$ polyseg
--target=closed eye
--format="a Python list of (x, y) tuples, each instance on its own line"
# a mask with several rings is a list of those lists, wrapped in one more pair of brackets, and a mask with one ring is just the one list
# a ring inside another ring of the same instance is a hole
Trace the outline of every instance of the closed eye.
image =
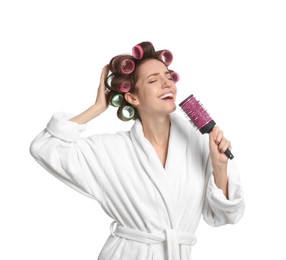
[(158, 80), (152, 80), (150, 81), (148, 82), (150, 83), (154, 83)]

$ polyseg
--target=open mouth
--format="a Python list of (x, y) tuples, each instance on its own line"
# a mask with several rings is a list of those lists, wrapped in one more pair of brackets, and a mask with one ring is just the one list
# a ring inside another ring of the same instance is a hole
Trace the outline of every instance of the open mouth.
[(162, 99), (160, 100), (170, 101), (174, 100), (174, 94), (172, 93), (167, 93), (165, 94), (164, 94), (158, 98)]

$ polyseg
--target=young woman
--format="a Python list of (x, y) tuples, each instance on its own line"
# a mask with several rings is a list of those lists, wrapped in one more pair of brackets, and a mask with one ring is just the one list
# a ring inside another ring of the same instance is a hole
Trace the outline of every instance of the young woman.
[[(213, 226), (233, 224), (239, 221), (244, 211), (244, 202), (238, 173), (233, 162), (225, 156), (224, 151), (231, 148), (230, 143), (224, 136), (222, 131), (216, 126), (208, 136), (203, 136), (187, 121), (175, 114), (176, 86), (177, 74), (168, 68), (172, 60), (172, 54), (167, 50), (156, 51), (150, 42), (142, 42), (132, 49), (133, 55), (120, 55), (113, 58), (110, 63), (103, 68), (95, 104), (77, 116), (64, 113), (57, 113), (52, 117), (47, 126), (33, 141), (30, 148), (32, 156), (49, 172), (74, 189), (98, 201), (104, 210), (114, 221), (111, 225), (111, 233), (99, 256), (100, 260), (142, 260), (150, 259), (187, 260), (191, 259), (191, 249), (196, 241), (195, 233), (202, 215), (207, 223)], [(88, 122), (104, 112), (110, 104), (118, 107), (118, 117), (123, 120), (135, 119), (134, 124), (130, 131), (96, 135), (88, 137), (79, 137)]]

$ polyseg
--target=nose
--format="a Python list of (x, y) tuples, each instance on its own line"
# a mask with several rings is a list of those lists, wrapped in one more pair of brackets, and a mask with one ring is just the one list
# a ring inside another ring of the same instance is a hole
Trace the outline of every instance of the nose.
[(162, 79), (162, 86), (163, 90), (165, 88), (170, 88), (171, 87), (171, 83), (169, 79), (164, 77)]

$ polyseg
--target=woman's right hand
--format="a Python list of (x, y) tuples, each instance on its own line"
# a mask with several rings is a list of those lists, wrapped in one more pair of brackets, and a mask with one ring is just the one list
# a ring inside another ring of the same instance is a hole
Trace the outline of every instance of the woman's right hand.
[(108, 105), (107, 98), (106, 100), (106, 95), (108, 92), (108, 90), (105, 85), (105, 80), (108, 74), (109, 69), (109, 65), (108, 64), (104, 66), (101, 73), (100, 82), (97, 93), (95, 104), (99, 110), (100, 113), (102, 113), (107, 109)]

